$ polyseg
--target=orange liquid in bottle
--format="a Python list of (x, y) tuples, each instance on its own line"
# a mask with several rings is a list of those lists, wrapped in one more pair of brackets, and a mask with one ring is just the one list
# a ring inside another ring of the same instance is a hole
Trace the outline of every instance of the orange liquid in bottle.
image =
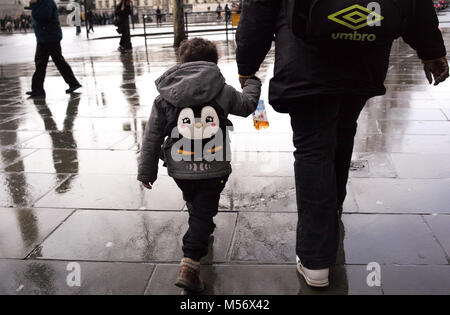
[(269, 123), (268, 121), (264, 121), (256, 120), (255, 118), (254, 122), (254, 126), (256, 130), (258, 130), (265, 129), (269, 127)]

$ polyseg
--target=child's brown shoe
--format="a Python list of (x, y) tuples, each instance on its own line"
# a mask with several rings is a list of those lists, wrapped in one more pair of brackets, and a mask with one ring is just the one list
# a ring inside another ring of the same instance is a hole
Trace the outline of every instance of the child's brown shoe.
[(204, 291), (204, 285), (202, 281), (199, 276), (200, 274), (200, 262), (195, 261), (189, 258), (183, 258), (180, 264), (180, 269), (178, 277), (175, 283), (176, 286), (185, 289), (185, 290), (198, 293)]

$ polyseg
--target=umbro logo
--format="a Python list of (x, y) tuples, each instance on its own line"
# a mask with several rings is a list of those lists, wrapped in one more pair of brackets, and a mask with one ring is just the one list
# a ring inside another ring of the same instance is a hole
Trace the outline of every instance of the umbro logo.
[(328, 16), (328, 19), (338, 23), (351, 29), (355, 31), (368, 26), (380, 25), (380, 23), (384, 18), (382, 15), (376, 12), (357, 4), (346, 8)]

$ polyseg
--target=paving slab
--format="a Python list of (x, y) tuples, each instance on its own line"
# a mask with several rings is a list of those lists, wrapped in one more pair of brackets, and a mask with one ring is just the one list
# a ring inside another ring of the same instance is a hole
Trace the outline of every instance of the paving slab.
[(181, 191), (172, 179), (166, 176), (160, 176), (152, 190), (145, 189), (137, 180), (135, 175), (85, 174), (74, 175), (69, 178), (70, 185), (59, 191), (49, 193), (43, 198), (36, 203), (36, 206), (43, 207), (64, 207), (69, 206), (77, 208), (100, 209), (158, 210), (181, 210), (185, 203), (182, 197)]
[(236, 232), (231, 253), (231, 261), (237, 261), (259, 263), (290, 263), (295, 262), (295, 244), (297, 224), (297, 213), (245, 213), (241, 212), (239, 214)]
[(22, 131), (14, 132), (4, 131), (0, 131), (0, 146), (5, 147), (10, 146), (14, 146), (16, 147), (21, 145), (25, 142), (42, 134), (42, 132), (40, 131)]
[(417, 153), (415, 154), (427, 153), (450, 154), (450, 135), (388, 135), (383, 134), (381, 135), (368, 135), (364, 137), (357, 137), (355, 140), (355, 152), (381, 152), (404, 153)]
[(0, 258), (18, 258), (23, 259), (67, 218), (74, 211), (66, 209), (37, 209), (15, 208), (0, 208)]
[[(87, 174), (133, 174), (137, 176), (140, 154), (135, 151), (89, 150), (41, 149), (35, 151), (18, 162), (6, 168), (6, 172), (20, 172), (25, 170), (31, 173), (35, 172), (42, 173), (54, 173)], [(160, 163), (160, 175), (167, 175), (167, 170)]]
[[(143, 294), (154, 267), (150, 264), (111, 263), (60, 261), (34, 261), (0, 260), (0, 294), (5, 295), (124, 295), (132, 295)], [(69, 283), (68, 285), (67, 279), (75, 279), (72, 272), (80, 270), (80, 286)]]
[(441, 179), (450, 178), (450, 154), (414, 154), (392, 153), (391, 158), (398, 173), (399, 178), (436, 179)]
[[(183, 257), (181, 248), (183, 235), (187, 230), (188, 214), (184, 212), (175, 212), (169, 211), (159, 212), (127, 211), (85, 210), (76, 212), (56, 231), (45, 241), (32, 257), (36, 258), (47, 259), (107, 261), (148, 262), (159, 262), (164, 261), (177, 262)], [(204, 261), (225, 261), (228, 249), (230, 245), (236, 219), (236, 214), (230, 213), (221, 213), (215, 219), (217, 228), (214, 234), (213, 245), (208, 256)]]
[[(268, 152), (246, 151), (233, 152), (232, 161), (233, 172), (243, 177), (255, 176), (258, 177), (290, 177), (294, 176), (294, 157), (292, 152)], [(365, 167), (361, 169), (350, 169), (350, 177), (378, 177), (393, 178), (397, 177), (396, 170), (388, 153), (355, 152), (352, 157), (352, 161), (363, 162)]]
[[(331, 287), (324, 289), (313, 289), (307, 286), (304, 280), (298, 273), (295, 265), (203, 265), (201, 269), (201, 277), (205, 283), (206, 289), (203, 295), (324, 295), (337, 294), (341, 295), (352, 294), (381, 294), (381, 288), (369, 288), (366, 283), (367, 272), (363, 266), (339, 266), (331, 269), (330, 273)], [(147, 295), (160, 295), (165, 294), (176, 295), (185, 294), (182, 290), (173, 285), (179, 270), (179, 265), (161, 264), (156, 266), (155, 270), (146, 292)]]
[(27, 173), (0, 173), (0, 183), (3, 183), (0, 187), (0, 207), (31, 206), (38, 200), (51, 191), (57, 195), (60, 193), (59, 187), (63, 181), (67, 179), (66, 175), (47, 174)]
[(450, 179), (370, 179), (354, 178), (350, 184), (360, 212), (373, 213), (422, 213), (426, 214), (441, 213), (450, 213)]
[(396, 178), (398, 175), (395, 167), (389, 154), (385, 153), (366, 153), (354, 152), (352, 158), (352, 162), (361, 163), (364, 167), (361, 169), (356, 169), (351, 166), (349, 175), (351, 179), (352, 178)]
[(388, 295), (450, 295), (450, 266), (384, 266), (381, 273), (382, 281), (383, 292)]
[[(384, 110), (380, 110), (377, 108), (366, 107), (364, 111), (362, 112), (360, 117), (363, 119), (390, 120), (404, 120), (411, 121), (409, 120), (424, 121), (443, 121), (447, 120), (445, 116), (440, 109), (420, 109), (398, 108), (392, 108)], [(413, 88), (417, 88), (417, 86), (413, 86)]]
[(21, 148), (38, 149), (94, 149), (109, 149), (117, 143), (129, 136), (128, 132), (91, 132), (85, 131), (81, 132), (63, 131), (51, 131), (24, 142), (20, 146)]
[(443, 248), (446, 252), (449, 263), (450, 263), (450, 228), (449, 230), (450, 224), (450, 215), (434, 215), (432, 216), (424, 216), (424, 218), (439, 243)]
[(345, 227), (344, 240), (345, 264), (367, 264), (374, 262), (381, 264), (422, 265), (436, 265), (448, 263), (445, 253), (436, 241), (434, 236), (425, 223), (421, 216), (413, 215), (371, 215), (349, 214), (343, 216), (343, 222)]
[(442, 110), (447, 118), (447, 120), (449, 120), (450, 122), (450, 109), (442, 109)]
[(450, 135), (450, 124), (446, 121), (407, 121), (387, 120), (385, 121), (377, 121), (378, 126), (381, 134), (390, 135)]
[(1, 148), (0, 151), (0, 172), (4, 172), (7, 167), (23, 159), (23, 158), (36, 151), (37, 150), (29, 149), (21, 150), (15, 149), (11, 149)]
[[(234, 172), (230, 177), (228, 182), (221, 196), (219, 207), (219, 211), (247, 211), (270, 212), (297, 212), (295, 181), (293, 177), (244, 176), (240, 176), (240, 173)], [(350, 187), (348, 187), (347, 197), (344, 203), (344, 208), (345, 212), (357, 212), (358, 208), (354, 198)]]

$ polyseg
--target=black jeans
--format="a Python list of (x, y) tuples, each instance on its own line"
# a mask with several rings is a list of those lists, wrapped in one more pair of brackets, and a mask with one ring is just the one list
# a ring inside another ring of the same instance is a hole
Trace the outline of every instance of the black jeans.
[(228, 179), (228, 175), (227, 177), (202, 180), (181, 180), (175, 179), (176, 183), (183, 192), (183, 196), (187, 204), (189, 215), (189, 227), (183, 238), (183, 245), (182, 249), (185, 257), (198, 261), (208, 253), (209, 238), (216, 226), (212, 219), (217, 215), (220, 197), (220, 195), (224, 188)]
[(346, 195), (346, 187), (357, 126), (357, 120), (368, 98), (364, 96), (338, 95), (318, 95), (304, 98), (300, 103), (290, 107), (289, 112), (294, 135), (293, 139), (296, 150), (294, 154), (295, 160), (294, 164), (298, 213), (297, 239), (296, 252), (305, 267), (314, 270), (327, 268), (335, 264), (339, 241), (339, 231), (337, 209), (344, 202)]
[(60, 42), (55, 42), (57, 43), (37, 44), (35, 55), (35, 63), (36, 69), (34, 74), (32, 78), (32, 92), (43, 92), (45, 87), (43, 87), (46, 74), (46, 69), (50, 55), (52, 59), (60, 73), (63, 77), (66, 83), (71, 87), (78, 85), (79, 83), (75, 77), (73, 72), (71, 68), (65, 60), (62, 54)]

